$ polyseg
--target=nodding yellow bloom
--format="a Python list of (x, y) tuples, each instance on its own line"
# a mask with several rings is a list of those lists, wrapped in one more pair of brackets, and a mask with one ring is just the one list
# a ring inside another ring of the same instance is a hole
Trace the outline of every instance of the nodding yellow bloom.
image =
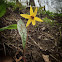
[(33, 26), (34, 25), (36, 24), (35, 20), (41, 22), (43, 22), (43, 20), (39, 19), (41, 18), (36, 17), (37, 11), (37, 7), (33, 13), (33, 10), (31, 6), (30, 7), (30, 15), (24, 14), (19, 14), (23, 17), (29, 19), (26, 25), (26, 28), (32, 21)]

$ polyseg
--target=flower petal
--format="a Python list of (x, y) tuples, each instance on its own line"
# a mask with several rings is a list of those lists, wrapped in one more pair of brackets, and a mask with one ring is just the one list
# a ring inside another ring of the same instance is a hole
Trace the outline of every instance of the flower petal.
[(36, 24), (35, 20), (32, 20), (32, 24), (35, 25)]
[(31, 22), (30, 18), (27, 22), (26, 27), (31, 23)]
[(41, 18), (35, 17), (35, 20), (41, 22), (43, 22), (43, 20), (39, 19)]
[(31, 6), (30, 7), (30, 15), (34, 14), (33, 13), (33, 10)]
[(30, 17), (30, 15), (24, 14), (19, 14), (23, 17), (29, 19)]
[(34, 12), (34, 16), (36, 16), (37, 12), (37, 6)]

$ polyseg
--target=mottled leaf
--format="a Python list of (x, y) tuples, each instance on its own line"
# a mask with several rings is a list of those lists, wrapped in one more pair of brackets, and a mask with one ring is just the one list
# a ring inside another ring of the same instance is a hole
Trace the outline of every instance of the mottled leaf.
[(23, 48), (25, 48), (27, 36), (27, 30), (25, 25), (21, 19), (20, 19), (17, 24), (18, 31), (21, 37), (22, 41)]

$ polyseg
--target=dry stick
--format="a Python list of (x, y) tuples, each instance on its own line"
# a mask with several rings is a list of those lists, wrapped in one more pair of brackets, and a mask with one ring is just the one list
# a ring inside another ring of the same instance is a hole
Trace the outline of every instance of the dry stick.
[(3, 44), (4, 49), (5, 57), (6, 55), (6, 51), (4, 43)]
[(32, 39), (30, 35), (28, 35), (29, 37), (34, 43), (35, 44), (41, 49), (43, 49), (40, 45), (36, 43), (34, 39)]
[[(51, 53), (50, 56), (56, 60), (58, 62), (57, 58), (55, 58)], [(60, 62), (60, 61), (59, 60), (59, 62)]]

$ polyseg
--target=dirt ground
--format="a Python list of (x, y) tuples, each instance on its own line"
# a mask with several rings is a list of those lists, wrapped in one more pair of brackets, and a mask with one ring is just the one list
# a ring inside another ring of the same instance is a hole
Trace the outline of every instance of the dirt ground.
[[(26, 51), (25, 55), (26, 59), (26, 62), (62, 62), (62, 45), (61, 47), (62, 43), (61, 41), (62, 41), (60, 38), (60, 34), (59, 29), (61, 27), (56, 26), (52, 27), (51, 25), (44, 23), (46, 22), (40, 23), (42, 22), (36, 22), (36, 25), (34, 26), (33, 27), (31, 23), (30, 26), (26, 29), (28, 30), (28, 34), (27, 38), (28, 36), (26, 47)], [(21, 56), (21, 61), (18, 62), (23, 62), (23, 58), (22, 60), (23, 55), (23, 51), (21, 38), (18, 32), (18, 30), (14, 29), (10, 29), (12, 30), (5, 30), (0, 32), (0, 57), (3, 56), (1, 57), (5, 56), (3, 57), (10, 56), (13, 60), (17, 60), (17, 57), (14, 57), (18, 54), (16, 53), (20, 54), (18, 56), (18, 60)], [(13, 24), (16, 24), (19, 19), (22, 19), (25, 24), (26, 24), (27, 20), (27, 19), (22, 18), (19, 13), (14, 12), (11, 10), (7, 10), (7, 13), (1, 18), (0, 19), (0, 28)], [(43, 16), (42, 18), (40, 14), (40, 18), (43, 19)], [(55, 19), (57, 18), (54, 19), (59, 20), (59, 18)], [(27, 12), (25, 11), (24, 11), (25, 14)], [(19, 12), (22, 13), (23, 13), (23, 12)], [(62, 37), (62, 32), (61, 35)]]

